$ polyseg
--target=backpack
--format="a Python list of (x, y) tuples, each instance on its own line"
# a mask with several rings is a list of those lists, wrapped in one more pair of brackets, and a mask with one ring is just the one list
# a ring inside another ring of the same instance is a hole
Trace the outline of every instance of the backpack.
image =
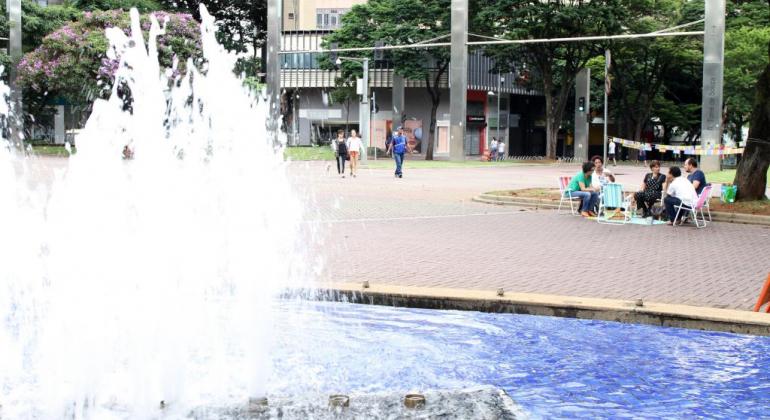
[(393, 138), (394, 148), (394, 152), (399, 154), (403, 154), (405, 152), (406, 146), (406, 141), (405, 137), (401, 136), (400, 136)]

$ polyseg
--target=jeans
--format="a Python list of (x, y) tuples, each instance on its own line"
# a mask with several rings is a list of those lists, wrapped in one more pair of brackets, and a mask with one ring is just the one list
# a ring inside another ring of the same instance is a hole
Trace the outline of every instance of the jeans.
[[(666, 196), (664, 199), (664, 203), (668, 217), (668, 220), (673, 222), (677, 212), (675, 206), (679, 206), (682, 202), (679, 198), (670, 196)], [(684, 209), (689, 209), (689, 206), (684, 206)], [(680, 218), (682, 213), (680, 212)]]
[(336, 161), (337, 159), (337, 164), (338, 174), (343, 175), (344, 175), (345, 169), (345, 156), (343, 155), (338, 155)]
[(596, 205), (598, 201), (599, 197), (599, 193), (595, 191), (590, 192), (582, 191), (574, 191), (570, 193), (572, 197), (576, 197), (581, 199), (581, 206), (580, 211), (583, 212), (592, 211)]
[(393, 155), (396, 164), (395, 175), (398, 176), (402, 176), (402, 168), (404, 157), (404, 153), (395, 153), (394, 151)]

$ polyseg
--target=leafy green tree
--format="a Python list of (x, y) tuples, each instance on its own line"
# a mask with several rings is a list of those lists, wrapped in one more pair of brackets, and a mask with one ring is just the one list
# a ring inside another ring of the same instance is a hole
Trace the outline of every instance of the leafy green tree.
[(161, 4), (154, 0), (75, 0), (73, 5), (80, 10), (87, 11), (123, 10), (128, 11), (132, 8), (136, 8), (140, 13), (144, 13), (161, 10)]
[[(570, 0), (551, 2), (536, 0), (478, 0), (472, 4), (474, 10), (472, 24), (473, 32), (510, 39), (530, 39), (557, 38), (615, 34), (621, 32), (627, 15), (627, 5), (619, 0), (596, 0), (592, 1)], [(601, 53), (594, 43), (583, 42), (526, 44), (518, 46), (487, 47), (487, 54), (494, 57), (499, 64), (506, 66), (523, 61), (530, 63), (535, 69), (536, 81), (543, 89), (546, 105), (546, 156), (551, 159), (556, 157), (557, 135), (571, 96), (576, 75), (592, 57)]]
[[(738, 186), (738, 200), (760, 200), (765, 199), (765, 193), (767, 185), (766, 173), (770, 164), (770, 64), (767, 64), (757, 80), (755, 89), (756, 93), (751, 118), (751, 123), (748, 142), (745, 148), (744, 153), (738, 167), (734, 183)], [(770, 44), (765, 52), (770, 58)], [(767, 5), (770, 9), (770, 0)]]
[[(373, 47), (376, 41), (383, 41), (388, 45), (411, 44), (445, 35), (450, 31), (450, 0), (369, 0), (367, 3), (355, 6), (342, 17), (342, 27), (324, 38), (323, 47), (327, 48), (334, 42), (341, 48), (358, 47)], [(442, 97), (441, 82), (449, 70), (450, 52), (445, 48), (426, 48), (388, 51), (388, 58), (396, 73), (408, 79), (423, 82), (432, 104), (429, 131), (425, 154), (427, 160), (433, 159), (438, 107)], [(352, 62), (344, 62), (341, 66), (342, 76), (341, 83), (351, 84), (355, 77), (363, 74), (360, 64)], [(373, 61), (373, 54), (369, 52), (358, 57), (368, 57)], [(327, 58), (325, 65), (330, 65)]]
[[(218, 25), (217, 40), (229, 51), (239, 53), (243, 55), (237, 64), (236, 73), (243, 74), (247, 77), (254, 78), (260, 71), (263, 62), (267, 25), (267, 0), (159, 0), (166, 10), (174, 10), (191, 14), (196, 20), (200, 20), (199, 5), (204, 4), (208, 11), (215, 19)], [(248, 83), (256, 83), (255, 80)]]
[[(87, 12), (79, 19), (62, 27), (43, 38), (41, 45), (24, 56), (19, 64), (19, 84), (25, 88), (37, 93), (43, 102), (49, 97), (62, 97), (73, 103), (89, 103), (94, 97), (104, 97), (110, 93), (119, 60), (107, 58), (106, 53), (109, 45), (104, 29), (108, 27), (123, 28), (127, 33), (130, 26), (130, 13), (120, 10)], [(174, 57), (179, 57), (180, 67), (177, 71), (184, 71), (184, 65), (188, 57), (200, 57), (200, 34), (198, 24), (188, 14), (168, 14), (164, 12), (154, 12), (160, 22), (168, 17), (165, 34), (158, 37), (158, 48), (161, 67), (171, 68)], [(150, 27), (149, 15), (142, 15), (141, 25), (147, 37)]]
[(742, 127), (747, 123), (752, 111), (755, 94), (756, 82), (761, 72), (768, 63), (768, 57), (766, 53), (767, 46), (770, 41), (770, 27), (743, 27), (727, 31), (725, 37), (724, 92), (728, 118), (739, 141), (742, 140)]

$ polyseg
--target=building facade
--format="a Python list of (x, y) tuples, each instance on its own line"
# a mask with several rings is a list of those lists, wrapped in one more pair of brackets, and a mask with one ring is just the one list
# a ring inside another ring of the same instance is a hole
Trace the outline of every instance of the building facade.
[[(493, 73), (494, 62), (479, 51), (472, 51), (469, 56), (465, 153), (469, 156), (481, 155), (487, 149), (492, 137), (503, 139), (509, 156), (545, 155), (545, 106), (542, 94), (528, 86), (525, 68), (518, 69), (517, 73)], [(319, 69), (317, 53), (288, 53), (281, 56), (281, 85), (285, 92), (282, 103), (285, 127), (292, 145), (323, 144), (336, 137), (337, 130), (359, 129), (359, 99), (354, 99), (337, 103), (333, 99), (339, 72)], [(424, 154), (430, 134), (432, 100), (423, 81), (404, 80), (393, 72), (393, 64), (386, 60), (370, 62), (369, 79), (372, 106), (370, 129), (371, 146), (383, 150), (387, 140), (397, 126), (403, 126), (415, 150)], [(365, 1), (341, 0), (284, 0), (284, 26), (281, 51), (298, 51), (319, 50), (324, 36), (334, 29), (327, 26), (339, 25), (339, 17), (352, 6)], [(440, 157), (449, 155), (449, 75), (447, 71), (439, 82), (441, 97), (436, 116), (434, 155)]]

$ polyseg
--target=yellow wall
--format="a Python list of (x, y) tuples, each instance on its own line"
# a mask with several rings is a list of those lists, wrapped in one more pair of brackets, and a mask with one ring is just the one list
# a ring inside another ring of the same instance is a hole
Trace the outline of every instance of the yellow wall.
[[(284, 17), (283, 26), (283, 30), (287, 31), (296, 30), (316, 30), (316, 9), (350, 9), (353, 5), (366, 3), (366, 0), (284, 0), (283, 11)], [(290, 13), (295, 13), (295, 19), (291, 20), (288, 17)]]

